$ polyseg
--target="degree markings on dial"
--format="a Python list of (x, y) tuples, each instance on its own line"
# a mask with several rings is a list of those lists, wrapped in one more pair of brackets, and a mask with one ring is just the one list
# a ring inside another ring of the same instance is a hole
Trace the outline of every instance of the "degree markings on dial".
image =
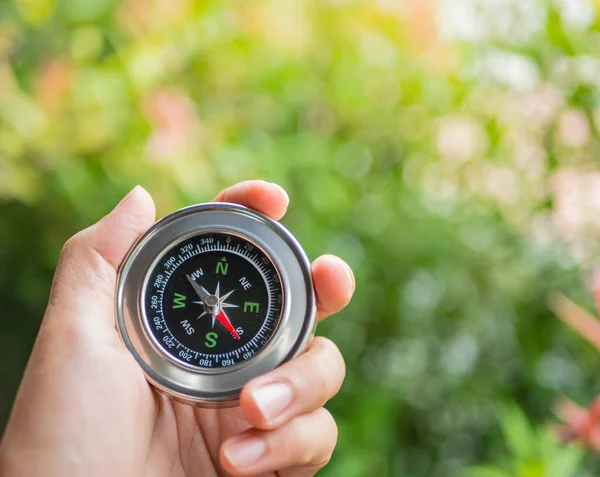
[(255, 336), (242, 347), (224, 354), (214, 354), (200, 353), (187, 347), (177, 340), (169, 328), (164, 318), (164, 313), (162, 299), (169, 279), (180, 265), (195, 256), (208, 251), (228, 251), (247, 258), (249, 262), (256, 267), (266, 283), (268, 290), (275, 293), (275, 282), (272, 276), (269, 276), (271, 272), (261, 261), (257, 260), (258, 254), (251, 255), (249, 251), (245, 249), (241, 249), (239, 243), (234, 247), (226, 243), (223, 247), (218, 240), (216, 244), (208, 244), (202, 248), (198, 243), (195, 252), (188, 252), (185, 256), (178, 255), (179, 261), (174, 264), (174, 267), (167, 271), (163, 263), (163, 271), (166, 279), (162, 281), (161, 286), (156, 292), (161, 294), (161, 300), (159, 300), (159, 306), (160, 322), (163, 327), (162, 332), (164, 336), (168, 333), (177, 344), (176, 350), (183, 347), (185, 351), (195, 355), (196, 359), (202, 358), (213, 359), (217, 362), (223, 359), (227, 359), (233, 355), (239, 359), (240, 352), (250, 349), (250, 346), (257, 346), (259, 341), (263, 339), (265, 335), (265, 331), (271, 331), (273, 328), (275, 310), (272, 308), (271, 295), (269, 295), (269, 299), (265, 321)]

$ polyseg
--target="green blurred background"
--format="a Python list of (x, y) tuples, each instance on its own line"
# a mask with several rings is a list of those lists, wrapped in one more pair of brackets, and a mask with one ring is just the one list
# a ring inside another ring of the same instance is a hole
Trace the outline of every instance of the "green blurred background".
[(589, 283), (600, 230), (600, 138), (600, 3), (589, 0), (329, 0), (233, 1), (151, 0), (1, 0), (0, 15), (0, 424), (4, 426), (43, 313), (60, 248), (69, 236), (100, 218), (133, 186), (141, 183), (155, 197), (160, 216), (187, 204), (210, 200), (222, 187), (244, 179), (261, 178), (283, 185), (292, 198), (285, 222), (313, 258), (323, 253), (337, 253), (353, 266), (357, 279), (357, 293), (349, 308), (317, 330), (336, 341), (347, 360), (348, 374), (343, 390), (329, 405), (340, 426), (339, 446), (323, 476), (411, 476), (550, 477), (599, 475), (600, 466), (580, 448), (558, 446), (548, 427), (553, 421), (552, 405), (562, 394), (584, 404), (596, 396), (598, 357), (594, 349), (557, 320), (548, 306), (548, 294), (557, 289), (592, 311)]

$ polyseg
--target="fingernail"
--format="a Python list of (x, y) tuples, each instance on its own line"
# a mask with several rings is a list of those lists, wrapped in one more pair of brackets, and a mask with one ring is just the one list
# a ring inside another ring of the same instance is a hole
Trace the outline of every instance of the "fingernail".
[(278, 184), (274, 183), (270, 183), (273, 185), (277, 187), (283, 194), (286, 199), (286, 207), (288, 206), (290, 201), (289, 196), (287, 192), (283, 187)]
[(113, 212), (117, 210), (127, 202), (134, 194), (137, 190), (141, 188), (141, 186), (140, 185), (136, 185), (131, 191), (124, 196), (118, 204), (114, 207)]
[(253, 391), (252, 396), (255, 403), (261, 412), (263, 416), (267, 421), (271, 421), (284, 411), (291, 403), (293, 399), (293, 392), (291, 386), (287, 384), (278, 382), (265, 385)]
[(248, 467), (260, 459), (266, 453), (266, 445), (263, 439), (256, 437), (252, 437), (248, 438), (243, 438), (229, 443), (225, 446), (224, 453), (226, 457), (232, 465), (238, 468)]
[(349, 282), (351, 287), (352, 293), (355, 291), (356, 286), (355, 277), (353, 272), (349, 265), (344, 262), (348, 276)]

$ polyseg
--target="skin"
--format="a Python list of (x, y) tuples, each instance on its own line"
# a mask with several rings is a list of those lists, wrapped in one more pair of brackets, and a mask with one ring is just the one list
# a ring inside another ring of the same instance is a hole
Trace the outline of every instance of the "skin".
[[(329, 461), (337, 440), (337, 429), (333, 418), (322, 406), (339, 391), (345, 372), (344, 361), (338, 349), (329, 339), (316, 337), (303, 354), (268, 374), (254, 379), (243, 389), (239, 407), (219, 410), (188, 407), (155, 392), (146, 381), (139, 366), (122, 343), (115, 328), (114, 297), (117, 270), (130, 246), (155, 222), (154, 202), (142, 187), (135, 187), (111, 213), (67, 241), (61, 254), (45, 315), (28, 364), (0, 448), (0, 475), (15, 477), (41, 475), (48, 477), (97, 476), (260, 476), (302, 477), (312, 475)], [(318, 318), (322, 319), (342, 309), (350, 300), (356, 284), (350, 268), (339, 258), (328, 255), (317, 258), (311, 266), (318, 303)], [(215, 200), (243, 204), (278, 220), (285, 214), (289, 199), (282, 187), (261, 181), (249, 181), (234, 185), (219, 194)]]

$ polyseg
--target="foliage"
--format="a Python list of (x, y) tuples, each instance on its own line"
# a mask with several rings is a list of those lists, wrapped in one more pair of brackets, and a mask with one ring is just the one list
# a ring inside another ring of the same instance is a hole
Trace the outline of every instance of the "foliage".
[[(589, 307), (584, 281), (595, 244), (598, 204), (598, 61), (593, 58), (600, 36), (595, 3), (542, 1), (470, 2), (253, 1), (131, 0), (18, 0), (0, 3), (0, 202), (0, 299), (4, 328), (0, 340), (3, 390), (0, 396), (2, 415), (6, 417), (40, 321), (60, 246), (71, 234), (101, 217), (131, 187), (140, 182), (154, 195), (161, 215), (181, 206), (209, 200), (221, 187), (239, 180), (257, 177), (280, 183), (290, 191), (291, 206), (285, 222), (313, 257), (326, 252), (340, 254), (356, 269), (358, 292), (349, 309), (318, 328), (338, 343), (349, 365), (347, 379), (339, 396), (329, 404), (340, 427), (339, 447), (323, 476), (452, 476), (503, 454), (508, 441), (517, 462), (532, 440), (519, 438), (519, 418), (504, 420), (505, 437), (499, 431), (495, 410), (516, 400), (535, 424), (549, 420), (551, 404), (561, 392), (583, 402), (593, 397), (596, 354), (558, 323), (546, 305), (547, 294), (556, 288)], [(559, 458), (571, 452), (548, 446)], [(592, 462), (581, 466), (592, 473)]]
[(558, 477), (587, 474), (577, 473), (584, 456), (583, 448), (576, 446), (563, 447), (556, 441), (556, 434), (552, 428), (542, 428), (535, 431), (524, 415), (518, 407), (511, 405), (504, 409), (502, 424), (503, 435), (511, 452), (511, 461), (500, 467), (484, 466), (471, 468), (466, 474), (470, 477)]

